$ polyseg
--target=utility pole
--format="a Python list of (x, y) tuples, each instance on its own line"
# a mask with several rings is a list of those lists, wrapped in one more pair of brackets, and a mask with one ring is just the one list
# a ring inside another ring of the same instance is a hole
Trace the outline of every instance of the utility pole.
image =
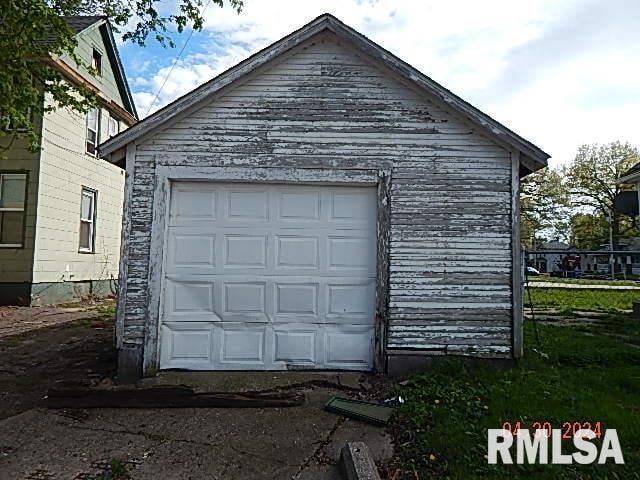
[(613, 243), (613, 210), (609, 210), (609, 215), (606, 219), (609, 225), (609, 236), (610, 256), (609, 260), (611, 273), (611, 279), (615, 281), (615, 262), (613, 252), (614, 248)]

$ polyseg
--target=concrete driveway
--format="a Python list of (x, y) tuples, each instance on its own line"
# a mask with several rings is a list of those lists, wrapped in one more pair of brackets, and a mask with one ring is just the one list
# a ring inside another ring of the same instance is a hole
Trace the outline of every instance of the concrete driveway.
[[(165, 479), (319, 479), (340, 478), (335, 465), (341, 447), (349, 440), (366, 441), (378, 463), (392, 456), (391, 441), (382, 429), (325, 412), (321, 407), (332, 394), (359, 398), (381, 396), (384, 389), (376, 379), (358, 374), (306, 373), (302, 372), (222, 373), (166, 373), (157, 378), (146, 380), (145, 384), (187, 384), (201, 391), (288, 390), (304, 391), (307, 400), (303, 406), (286, 408), (226, 409), (116, 409), (48, 410), (25, 401), (18, 403), (25, 408), (12, 411), (0, 423), (0, 479)], [(7, 399), (20, 400), (20, 385), (28, 384), (31, 397), (35, 389), (47, 389), (43, 378), (35, 387), (28, 381), (30, 369), (11, 367), (12, 358), (24, 359), (26, 353), (20, 349), (30, 349), (39, 344), (38, 335), (51, 335), (46, 328), (13, 339), (7, 345), (0, 340), (0, 352), (10, 364), (3, 366), (15, 381), (2, 383)], [(93, 340), (92, 348), (108, 349), (109, 336), (101, 327), (93, 338), (90, 325), (80, 327), (71, 323), (57, 328), (56, 336), (64, 335), (66, 328), (76, 339)], [(70, 346), (57, 353), (61, 358), (43, 355), (49, 378), (55, 378), (55, 361), (61, 369), (73, 363), (76, 351)], [(81, 378), (84, 371), (93, 376), (96, 371), (86, 360), (74, 375)], [(39, 363), (35, 362), (32, 374), (37, 378)], [(28, 357), (32, 361), (39, 354), (30, 350)], [(78, 328), (87, 328), (80, 336)], [(63, 380), (70, 381), (68, 373)]]

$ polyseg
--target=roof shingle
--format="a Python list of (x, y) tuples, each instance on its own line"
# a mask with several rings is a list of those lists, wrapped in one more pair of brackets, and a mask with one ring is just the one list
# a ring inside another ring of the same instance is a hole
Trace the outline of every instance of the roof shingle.
[(78, 33), (92, 25), (97, 22), (101, 20), (105, 20), (108, 18), (105, 16), (63, 16), (64, 19), (72, 30), (76, 33)]

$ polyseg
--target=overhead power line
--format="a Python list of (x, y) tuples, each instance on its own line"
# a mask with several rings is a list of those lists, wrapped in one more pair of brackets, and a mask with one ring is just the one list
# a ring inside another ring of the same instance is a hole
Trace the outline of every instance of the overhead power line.
[[(195, 30), (192, 28), (187, 38), (178, 54), (174, 60), (163, 82), (155, 95), (153, 100), (149, 106), (145, 116), (148, 116), (152, 108), (155, 104), (173, 71), (175, 67), (185, 50)], [(203, 16), (205, 11), (211, 3), (212, 0), (209, 0), (200, 13), (200, 16)]]

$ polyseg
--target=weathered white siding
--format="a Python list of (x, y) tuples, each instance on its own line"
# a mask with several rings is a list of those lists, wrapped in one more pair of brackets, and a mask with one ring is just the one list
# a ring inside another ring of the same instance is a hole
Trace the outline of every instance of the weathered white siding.
[[(119, 251), (125, 171), (108, 162), (85, 153), (86, 130), (85, 115), (65, 108), (45, 114), (43, 124), (43, 139), (40, 165), (38, 217), (33, 278), (33, 283), (90, 280), (107, 280), (118, 276)], [(97, 210), (95, 253), (79, 253), (79, 235), (81, 190), (83, 186), (97, 191)], [(102, 139), (106, 139), (108, 111), (101, 109), (100, 129)]]
[(511, 154), (436, 103), (418, 94), (382, 66), (375, 65), (345, 46), (330, 34), (321, 34), (280, 58), (278, 63), (256, 72), (241, 85), (220, 92), (210, 103), (184, 115), (168, 127), (137, 142), (129, 220), (130, 227), (123, 345), (133, 346), (142, 344), (149, 300), (148, 280), (155, 164), (214, 166), (288, 167), (320, 167), (334, 169), (391, 169), (391, 235), (388, 349), (416, 349), (507, 356), (511, 355)]

